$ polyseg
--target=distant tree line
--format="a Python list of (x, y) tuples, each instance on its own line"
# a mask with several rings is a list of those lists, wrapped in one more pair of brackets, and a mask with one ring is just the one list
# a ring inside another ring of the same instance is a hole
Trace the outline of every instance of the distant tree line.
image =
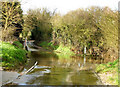
[[(115, 54), (114, 57), (116, 57), (118, 52), (118, 12), (116, 11), (112, 11), (110, 8), (106, 7), (102, 8), (96, 7), (90, 7), (92, 8), (82, 9), (78, 9), (74, 11), (68, 12), (66, 15), (62, 16), (58, 15), (60, 14), (56, 14), (53, 18), (53, 38), (53, 42), (61, 43), (67, 46), (71, 46), (72, 48), (81, 52), (84, 52), (82, 51), (84, 47), (87, 47), (87, 50), (90, 54), (90, 50), (94, 51), (95, 50), (94, 48), (96, 47), (100, 54), (106, 51), (107, 53), (109, 50), (109, 54), (105, 53), (107, 57), (112, 55), (111, 54), (111, 53)], [(115, 52), (117, 53), (114, 53)]]
[[(90, 53), (92, 52), (90, 51), (95, 51), (95, 47), (100, 55), (102, 55), (103, 52), (107, 57), (111, 56), (111, 52), (115, 54), (113, 58), (117, 56), (118, 50), (118, 12), (116, 11), (112, 11), (110, 8), (106, 7), (102, 8), (92, 6), (94, 7), (92, 7), (85, 9), (79, 9), (72, 11), (69, 12), (65, 15), (61, 16), (60, 14), (56, 13), (54, 14), (46, 9), (39, 9), (29, 10), (27, 14), (27, 15), (23, 16), (25, 17), (24, 22), (25, 20), (23, 33), (24, 37), (28, 35), (28, 30), (31, 34), (29, 36), (37, 42), (46, 41), (52, 41), (54, 45), (55, 44), (63, 44), (64, 46), (68, 46), (72, 48), (70, 49), (79, 53), (82, 53), (85, 46), (87, 48), (87, 52)], [(110, 51), (109, 52), (109, 53), (106, 52)], [(26, 35), (25, 33), (26, 31)]]
[[(35, 40), (36, 44), (37, 43), (44, 41), (50, 41), (54, 44), (63, 44), (64, 46), (68, 46), (72, 49), (71, 50), (76, 52), (77, 53), (83, 53), (83, 50), (86, 46), (87, 50), (87, 53), (91, 54), (96, 51), (101, 55), (105, 53), (107, 57), (113, 56), (113, 58), (117, 56), (118, 52), (118, 12), (114, 11), (107, 7), (102, 8), (98, 7), (92, 7), (84, 9), (80, 9), (80, 8), (76, 10), (68, 12), (67, 14), (63, 15), (53, 12), (51, 12), (45, 8), (41, 9), (31, 9), (27, 12), (28, 13), (24, 15), (23, 16), (20, 2), (13, 1), (11, 2), (2, 2), (0, 3), (2, 7), (1, 11), (2, 13), (2, 18), (1, 22), (2, 26), (2, 40), (5, 41), (10, 40), (14, 38), (14, 34), (18, 28), (24, 29), (23, 30), (20, 36), (23, 38), (27, 37)], [(110, 55), (113, 54), (115, 55)]]

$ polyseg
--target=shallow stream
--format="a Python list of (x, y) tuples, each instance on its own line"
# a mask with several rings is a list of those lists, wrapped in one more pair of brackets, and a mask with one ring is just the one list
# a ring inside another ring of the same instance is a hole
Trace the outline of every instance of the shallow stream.
[(85, 58), (68, 57), (61, 56), (56, 54), (52, 52), (46, 52), (36, 51), (32, 51), (29, 55), (30, 57), (26, 66), (23, 71), (23, 72), (27, 71), (37, 60), (38, 63), (33, 70), (28, 73), (23, 75), (18, 79), (15, 78), (20, 74), (16, 72), (6, 72), (4, 70), (2, 74), (3, 78), (3, 84), (11, 80), (13, 80), (13, 83), (19, 85), (101, 85), (100, 79), (98, 77), (94, 72), (95, 64), (93, 64), (90, 62), (84, 57)]

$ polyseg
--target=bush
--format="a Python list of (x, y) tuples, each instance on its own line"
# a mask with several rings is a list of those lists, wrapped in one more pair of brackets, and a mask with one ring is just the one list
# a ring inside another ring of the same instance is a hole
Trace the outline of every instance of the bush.
[(49, 42), (44, 41), (40, 43), (39, 46), (44, 47), (42, 48), (49, 49), (55, 50), (60, 46), (56, 45), (52, 45), (54, 44), (51, 42), (47, 43)]
[(0, 42), (0, 46), (2, 51), (1, 50), (1, 55), (0, 56), (2, 59), (2, 66), (8, 68), (12, 68), (14, 66), (20, 65), (25, 63), (26, 59), (26, 52), (28, 52), (15, 46), (9, 43), (4, 42)]
[(14, 45), (20, 48), (23, 48), (23, 44), (22, 44), (18, 41), (14, 41), (13, 44)]
[(63, 45), (61, 45), (54, 51), (57, 52), (57, 55), (62, 57), (69, 58), (71, 58), (69, 57), (75, 55), (75, 53), (70, 50), (70, 48)]

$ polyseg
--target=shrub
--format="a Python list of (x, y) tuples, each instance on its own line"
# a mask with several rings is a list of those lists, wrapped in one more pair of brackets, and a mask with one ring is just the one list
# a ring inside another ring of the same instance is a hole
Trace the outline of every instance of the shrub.
[(49, 48), (53, 50), (55, 50), (60, 46), (56, 45), (52, 45), (54, 44), (51, 42), (47, 43), (49, 42), (44, 41), (42, 42), (38, 45), (44, 48), (49, 49)]
[(70, 48), (63, 45), (61, 45), (54, 51), (59, 52), (58, 55), (64, 56), (68, 56), (66, 57), (71, 56), (75, 55), (75, 53), (70, 50)]
[(23, 44), (22, 44), (18, 41), (14, 41), (13, 44), (14, 45), (20, 48), (23, 48)]
[(2, 66), (8, 68), (9, 67), (10, 68), (14, 66), (21, 65), (19, 64), (24, 64), (26, 60), (26, 52), (28, 52), (15, 46), (9, 43), (4, 42), (0, 42), (0, 46), (2, 51), (1, 50), (1, 55), (0, 56), (2, 59)]

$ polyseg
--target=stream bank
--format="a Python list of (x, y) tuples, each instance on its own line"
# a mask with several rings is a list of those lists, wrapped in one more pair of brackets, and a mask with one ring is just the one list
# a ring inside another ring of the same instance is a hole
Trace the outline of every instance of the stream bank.
[(116, 61), (106, 63), (104, 64), (105, 63), (101, 64), (97, 65), (99, 64), (95, 65), (97, 66), (95, 71), (97, 72), (100, 77), (102, 81), (105, 85), (118, 85), (118, 82), (120, 82), (118, 79), (118, 60), (114, 60)]
[(0, 42), (1, 51), (0, 52), (1, 52), (0, 56), (2, 61), (1, 65), (2, 63), (2, 66), (3, 70), (7, 70), (11, 71), (16, 70), (22, 70), (25, 65), (25, 64), (27, 60), (26, 56), (27, 52), (27, 51), (23, 49), (23, 46), (20, 42), (16, 41), (17, 42), (13, 42), (13, 44), (11, 44), (7, 42)]
[[(41, 47), (38, 47), (36, 50), (35, 47), (30, 46), (30, 50), (34, 50), (31, 52), (29, 52), (29, 56), (28, 61), (22, 72), (28, 71), (30, 67), (37, 61), (38, 63), (33, 70), (28, 73), (21, 76), (20, 79), (15, 79), (15, 77), (12, 77), (9, 72), (7, 75), (11, 76), (10, 79), (11, 77), (15, 80), (11, 83), (17, 85), (103, 85), (101, 84), (107, 85), (111, 85), (105, 81), (104, 78), (100, 78), (102, 77), (104, 76), (105, 78), (105, 74), (102, 74), (104, 75), (98, 73), (98, 75), (101, 77), (99, 78), (95, 73), (92, 72), (95, 70), (95, 66), (96, 64), (89, 61), (89, 58), (76, 57), (72, 57), (68, 56), (66, 57), (55, 54), (53, 51), (50, 51)], [(16, 77), (20, 74), (15, 72), (11, 72), (13, 75), (13, 73), (16, 74)], [(5, 80), (7, 77), (4, 77)], [(8, 81), (10, 80), (6, 80)], [(102, 79), (102, 83), (101, 81)], [(10, 83), (9, 85), (11, 85)]]
[[(33, 51), (29, 53), (30, 59), (29, 57), (27, 65), (24, 68), (23, 72), (29, 70), (30, 67), (37, 61), (38, 63), (33, 70), (32, 70), (28, 73), (21, 76), (20, 79), (14, 79), (12, 83), (12, 84), (21, 85), (100, 85), (102, 84), (99, 78), (93, 73), (94, 65), (96, 65), (84, 60), (88, 60), (85, 58), (78, 58), (72, 57), (64, 58), (63, 56), (61, 57), (57, 55), (53, 52), (43, 50), (37, 49), (39, 51)], [(35, 47), (30, 47), (30, 49), (33, 49)]]
[(118, 83), (115, 83), (117, 82), (113, 79), (111, 80), (110, 78), (114, 77), (114, 74), (109, 72), (105, 73), (98, 73), (98, 75), (99, 75), (101, 79), (103, 84), (106, 85), (118, 85)]

